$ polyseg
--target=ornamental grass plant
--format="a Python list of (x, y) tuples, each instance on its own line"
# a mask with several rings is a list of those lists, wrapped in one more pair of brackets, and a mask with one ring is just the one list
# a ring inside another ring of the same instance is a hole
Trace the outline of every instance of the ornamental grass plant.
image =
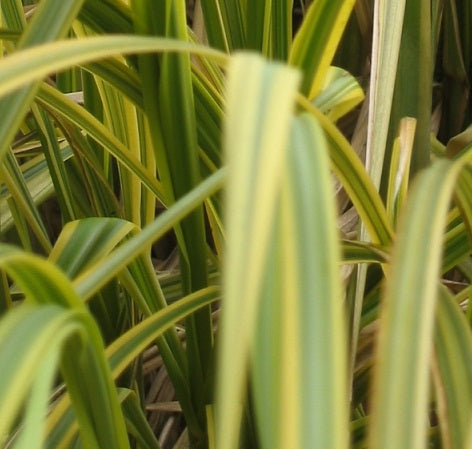
[(472, 277), (472, 115), (470, 88), (472, 69), (472, 2), (451, 0), (0, 0), (0, 447), (19, 449), (238, 449), (472, 449), (472, 308), (469, 301)]

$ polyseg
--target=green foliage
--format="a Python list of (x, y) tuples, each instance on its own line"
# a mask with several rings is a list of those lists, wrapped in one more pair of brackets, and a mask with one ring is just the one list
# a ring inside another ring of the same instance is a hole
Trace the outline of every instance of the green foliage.
[(202, 449), (273, 448), (466, 449), (472, 447), (471, 365), (472, 361), (471, 255), (472, 233), (472, 140), (470, 92), (471, 2), (406, 0), (392, 2), (383, 0), (192, 0), (43, 0), (35, 2), (1, 0), (0, 15), (0, 448), (183, 448)]

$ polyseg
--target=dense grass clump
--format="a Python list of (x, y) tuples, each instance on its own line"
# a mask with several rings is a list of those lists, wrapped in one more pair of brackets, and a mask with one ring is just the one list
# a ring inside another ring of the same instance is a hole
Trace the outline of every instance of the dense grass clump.
[(467, 449), (472, 447), (472, 308), (468, 305), (472, 277), (471, 60), (471, 2), (407, 0), (158, 0), (1, 0), (0, 31), (0, 315), (0, 448), (177, 449), (295, 448), (300, 449)]

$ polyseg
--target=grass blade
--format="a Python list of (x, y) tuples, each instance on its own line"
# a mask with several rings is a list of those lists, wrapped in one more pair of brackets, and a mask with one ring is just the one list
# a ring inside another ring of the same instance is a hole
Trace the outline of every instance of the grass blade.
[(332, 169), (339, 178), (360, 216), (369, 233), (371, 239), (375, 244), (389, 245), (393, 234), (384, 205), (379, 195), (359, 158), (347, 140), (331, 121), (308, 101), (301, 97), (297, 98), (305, 110), (313, 115), (324, 129), (330, 148), (330, 155), (332, 162)]
[(334, 122), (346, 114), (364, 100), (364, 94), (361, 87), (355, 78), (346, 71), (338, 67), (331, 66), (328, 70), (321, 90), (319, 94), (313, 101), (313, 105), (326, 115), (330, 119)]
[(435, 344), (435, 357), (433, 367), (433, 377), (440, 416), (443, 417), (440, 421), (441, 437), (444, 448), (465, 448), (469, 432), (472, 413), (472, 389), (469, 381), (472, 375), (472, 337), (468, 323), (463, 313), (452, 297), (445, 288), (441, 287), (439, 293), (436, 317)]
[[(83, 0), (44, 0), (40, 4), (32, 20), (19, 40), (17, 48), (22, 49), (64, 37), (73, 21), (81, 8)], [(25, 115), (39, 85), (39, 80), (35, 80), (29, 86), (23, 87), (13, 94), (6, 97), (0, 98), (0, 110), (5, 111), (0, 124), (0, 159), (3, 157)], [(2, 61), (9, 58), (4, 58)]]
[(292, 22), (293, 0), (272, 0), (271, 17), (270, 23), (271, 57), (277, 60), (286, 61), (288, 58), (292, 43)]
[[(165, 158), (167, 164), (157, 167), (169, 198), (177, 200), (190, 191), (198, 184), (201, 178), (198, 153), (197, 130), (191, 74), (190, 58), (188, 54), (178, 54), (164, 53), (159, 60), (159, 93), (158, 104), (154, 105), (159, 111), (163, 142), (162, 148), (155, 147), (155, 151), (164, 153), (161, 158), (156, 154), (157, 162)], [(199, 309), (195, 315), (189, 316), (186, 323), (187, 341), (186, 355), (188, 360), (191, 395), (203, 428), (205, 424), (205, 408), (210, 394), (204, 387), (206, 380), (211, 376), (210, 371), (213, 346), (213, 336), (210, 308)], [(179, 224), (182, 240), (177, 236), (179, 250), (183, 292), (187, 294), (208, 286), (206, 244), (206, 234), (202, 206), (198, 204)], [(185, 6), (185, 1), (166, 1), (167, 21), (165, 27), (165, 35), (183, 41), (188, 41)], [(169, 173), (163, 173), (167, 168)]]
[(124, 414), (126, 421), (128, 432), (134, 436), (142, 449), (161, 449), (156, 437), (147, 420), (145, 414), (135, 393), (131, 390), (122, 390), (120, 393), (120, 397)]
[[(134, 155), (129, 152), (125, 145), (120, 142), (98, 119), (81, 107), (51, 87), (44, 84), (38, 93), (38, 99), (44, 106), (58, 114), (59, 118), (63, 118), (86, 130), (89, 135), (106, 150), (114, 156), (126, 167), (138, 177), (141, 181), (163, 204), (167, 204), (161, 184), (155, 178), (153, 173), (146, 169)], [(95, 155), (89, 155), (86, 146), (79, 146), (86, 158), (93, 161), (96, 157)]]
[(397, 68), (406, 0), (391, 2), (384, 0), (376, 0), (374, 11), (374, 30), (372, 48), (372, 75), (369, 102), (369, 114), (366, 157), (367, 169), (376, 189), (379, 189), (386, 148)]
[(301, 87), (302, 93), (312, 100), (320, 91), (325, 77), (345, 28), (356, 0), (316, 0), (311, 6), (294, 40), (289, 59), (290, 63), (302, 69), (304, 75)]
[(31, 388), (31, 394), (29, 398), (24, 419), (24, 426), (21, 430), (18, 438), (13, 447), (15, 449), (30, 449), (34, 447), (43, 441), (45, 433), (45, 421), (50, 392), (53, 385), (59, 355), (59, 351), (51, 351), (39, 364), (38, 373)]
[(227, 230), (226, 273), (224, 283), (224, 301), (221, 325), (217, 394), (216, 445), (219, 449), (236, 448), (238, 439), (240, 420), (238, 404), (242, 402), (251, 339), (255, 329), (262, 275), (267, 257), (270, 230), (277, 198), (278, 186), (288, 138), (292, 104), (298, 80), (297, 72), (276, 64), (267, 64), (256, 56), (240, 54), (234, 57), (229, 73), (228, 90), (227, 123), (225, 142), (230, 174), (227, 198)]
[[(204, 307), (220, 299), (219, 289), (215, 287), (209, 287), (179, 300), (173, 304), (147, 318), (122, 335), (105, 350), (107, 355), (114, 379), (118, 378), (129, 365), (148, 347), (177, 322), (182, 320), (199, 308)], [(49, 439), (50, 443), (49, 447), (57, 447), (58, 442), (71, 439), (75, 430), (73, 421), (68, 411), (70, 400), (68, 396), (64, 396), (50, 416)]]
[(31, 82), (39, 80), (51, 73), (68, 68), (73, 65), (83, 64), (111, 56), (134, 53), (171, 52), (192, 53), (211, 58), (222, 65), (226, 64), (227, 56), (218, 51), (190, 43), (166, 38), (131, 36), (103, 36), (53, 42), (26, 49), (15, 53), (0, 61), (0, 98), (20, 87)]
[(190, 211), (221, 188), (226, 177), (226, 170), (223, 168), (205, 180), (196, 188), (183, 197), (127, 242), (122, 245), (110, 254), (107, 260), (93, 266), (76, 279), (75, 284), (77, 290), (82, 297), (87, 298), (95, 293), (117, 274), (130, 262), (136, 258), (140, 254), (148, 250), (149, 245), (175, 226)]
[(49, 259), (59, 267), (72, 279), (88, 268), (88, 267), (101, 260), (113, 250), (123, 239), (127, 235), (137, 228), (133, 224), (124, 220), (113, 218), (99, 217), (101, 218), (92, 217), (67, 223), (63, 228), (52, 250), (49, 255)]
[[(395, 84), (390, 126), (390, 142), (392, 142), (398, 129), (400, 120), (406, 116), (415, 118), (417, 122), (415, 135), (411, 157), (411, 177), (430, 163), (430, 141), (431, 127), (433, 54), (431, 38), (431, 0), (406, 1), (402, 35)], [(391, 145), (387, 145), (386, 163), (389, 163)], [(387, 27), (392, 27), (392, 19), (387, 16), (386, 21)], [(381, 92), (381, 102), (385, 101), (385, 92)]]
[[(81, 424), (81, 431), (85, 446), (93, 447), (100, 446), (121, 448), (125, 449), (129, 447), (126, 431), (116, 392), (104, 354), (103, 342), (97, 327), (81, 300), (75, 293), (70, 282), (54, 265), (38, 257), (10, 247), (1, 245), (0, 265), (15, 282), (19, 285), (28, 301), (39, 306), (35, 308), (27, 308), (25, 313), (15, 320), (16, 325), (12, 327), (9, 314), (5, 317), (4, 332), (16, 334), (1, 340), (4, 346), (2, 366), (8, 366), (11, 360), (28, 364), (30, 368), (20, 368), (10, 365), (12, 375), (2, 378), (2, 387), (5, 391), (1, 398), (9, 398), (9, 402), (1, 402), (8, 411), (17, 410), (22, 400), (17, 388), (10, 386), (10, 382), (21, 382), (20, 390), (25, 394), (24, 382), (31, 382), (37, 362), (51, 350), (59, 350), (66, 346), (61, 356), (61, 369), (73, 401), (75, 411)], [(26, 346), (21, 358), (15, 358), (11, 352), (16, 346), (10, 342), (19, 339), (18, 334)], [(17, 371), (23, 373), (24, 381), (17, 375)], [(1, 428), (0, 435), (5, 435), (5, 428)]]
[(339, 250), (327, 145), (322, 129), (310, 115), (304, 114), (296, 119), (293, 124), (287, 175), (284, 181), (279, 218), (271, 248), (257, 330), (256, 350), (252, 360), (255, 402), (263, 448), (305, 447), (316, 448), (348, 448), (348, 434), (346, 360), (345, 320), (343, 315), (339, 273)]
[[(286, 378), (285, 395), (292, 396), (291, 387), (298, 385), (298, 404), (294, 403), (295, 409), (285, 411), (286, 416), (292, 413), (296, 416), (297, 410), (300, 415), (298, 447), (328, 448), (348, 448), (348, 431), (346, 362), (347, 357), (342, 297), (339, 272), (340, 256), (336, 223), (336, 216), (329, 165), (328, 146), (320, 126), (309, 114), (301, 116), (295, 123), (289, 157), (290, 169), (287, 190), (287, 211), (282, 220), (287, 220), (285, 238), (291, 240), (286, 260), (292, 268), (287, 270), (286, 313), (290, 317), (290, 308), (296, 308), (297, 317), (286, 338), (286, 350), (292, 353), (291, 337), (297, 338), (299, 351), (298, 362), (299, 371), (294, 370), (292, 378)], [(290, 444), (290, 439), (281, 438), (282, 448)]]
[(21, 211), (21, 215), (25, 218), (34, 234), (45, 252), (48, 253), (51, 248), (51, 243), (42, 219), (30, 193), (17, 162), (11, 151), (8, 151), (5, 158), (3, 165), (0, 169), (0, 174), (12, 197), (15, 202), (17, 208)]
[(422, 449), (426, 447), (426, 417), (428, 401), (428, 377), (430, 356), (432, 348), (435, 301), (441, 264), (442, 240), (451, 196), (461, 164), (440, 160), (419, 177), (410, 197), (407, 209), (402, 221), (394, 251), (391, 272), (388, 277), (384, 303), (382, 307), (375, 373), (373, 413), (369, 447), (387, 449), (405, 448)]

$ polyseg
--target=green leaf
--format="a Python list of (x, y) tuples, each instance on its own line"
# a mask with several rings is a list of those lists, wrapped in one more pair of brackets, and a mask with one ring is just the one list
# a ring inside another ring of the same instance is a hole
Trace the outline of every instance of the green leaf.
[(426, 447), (426, 417), (428, 402), (428, 384), (429, 362), (432, 349), (434, 316), (438, 278), (440, 273), (443, 235), (452, 192), (462, 161), (454, 162), (439, 160), (419, 176), (410, 196), (406, 210), (403, 215), (393, 253), (392, 267), (388, 277), (385, 295), (381, 312), (374, 382), (373, 412), (370, 439), (370, 448), (394, 449), (407, 448), (418, 449)]
[(147, 318), (122, 335), (106, 349), (106, 353), (109, 360), (112, 372), (115, 378), (119, 376), (124, 370), (135, 358), (164, 332), (177, 322), (181, 320), (196, 310), (209, 304), (220, 298), (220, 289), (217, 287), (208, 287), (199, 291), (186, 296), (173, 304)]
[(375, 244), (389, 245), (391, 241), (393, 232), (390, 225), (386, 211), (379, 194), (369, 177), (361, 161), (347, 140), (329, 119), (303, 97), (297, 97), (300, 103), (306, 111), (311, 113), (317, 120), (325, 131), (330, 148), (330, 154), (333, 170), (341, 182), (369, 233), (371, 239)]
[(135, 437), (136, 441), (139, 442), (140, 447), (144, 449), (160, 449), (161, 447), (158, 442), (142, 408), (137, 396), (132, 390), (121, 390), (119, 393), (124, 415), (126, 421), (128, 432)]
[[(214, 29), (215, 25), (211, 23), (217, 20), (219, 23), (220, 30), (215, 29), (220, 34), (219, 39), (223, 39), (224, 49), (229, 52), (239, 49), (247, 48), (246, 41), (246, 26), (244, 12), (245, 6), (241, 0), (237, 0), (230, 2), (223, 0), (203, 0), (202, 5), (206, 26)], [(209, 36), (213, 35), (214, 31), (210, 31)], [(211, 2), (213, 5), (207, 7)], [(220, 35), (223, 31), (223, 36)]]
[(0, 174), (12, 197), (16, 206), (26, 220), (45, 252), (49, 252), (51, 248), (51, 243), (42, 219), (31, 195), (27, 185), (22, 175), (17, 162), (11, 151), (8, 151), (5, 158), (4, 164), (0, 169)]
[[(296, 121), (293, 130), (289, 159), (290, 168), (286, 194), (286, 213), (282, 219), (283, 238), (288, 240), (284, 267), (290, 260), (286, 274), (286, 296), (284, 300), (287, 316), (291, 316), (292, 306), (296, 315), (293, 323), (288, 319), (285, 350), (289, 355), (293, 350), (291, 343), (293, 337), (297, 338), (299, 351), (297, 362), (294, 369), (287, 367), (289, 376), (284, 381), (286, 399), (291, 403), (292, 387), (298, 389), (292, 410), (286, 410), (286, 416), (299, 413), (299, 436), (295, 438), (301, 447), (325, 448), (329, 447), (348, 448), (348, 396), (346, 386), (346, 355), (345, 322), (339, 269), (340, 255), (336, 224), (336, 213), (329, 167), (328, 146), (320, 126), (310, 115), (305, 114)], [(282, 438), (280, 447), (287, 447), (291, 440)]]
[[(167, 200), (165, 196), (159, 181), (155, 179), (154, 172), (150, 172), (133, 154), (129, 152), (125, 145), (122, 143), (97, 119), (83, 108), (73, 102), (50, 86), (43, 84), (38, 94), (38, 100), (49, 109), (63, 117), (67, 120), (86, 130), (89, 135), (106, 150), (114, 156), (126, 167), (138, 177), (141, 181), (163, 204), (167, 204)], [(93, 154), (89, 155), (86, 147), (82, 146), (81, 149), (87, 159), (92, 160), (97, 156)]]
[(85, 299), (91, 296), (95, 293), (117, 274), (130, 262), (141, 254), (149, 249), (149, 245), (158, 239), (171, 229), (190, 211), (221, 188), (226, 177), (227, 173), (225, 168), (221, 168), (194, 189), (175, 203), (168, 209), (157, 217), (154, 221), (110, 254), (105, 260), (93, 265), (80, 276), (76, 279), (74, 283), (79, 294)]
[[(103, 344), (98, 328), (82, 302), (73, 289), (70, 282), (63, 273), (50, 262), (7, 245), (0, 245), (0, 266), (16, 282), (28, 301), (39, 306), (35, 308), (21, 307), (17, 310), (26, 310), (17, 315), (7, 314), (0, 324), (1, 345), (0, 354), (0, 365), (7, 367), (9, 371), (2, 378), (0, 387), (2, 391), (0, 405), (0, 416), (4, 416), (7, 412), (13, 417), (3, 419), (0, 428), (0, 436), (7, 433), (27, 391), (24, 386), (31, 383), (35, 374), (34, 369), (42, 358), (54, 351), (62, 350), (60, 367), (73, 402), (75, 412), (81, 425), (81, 432), (85, 446), (92, 447), (99, 445), (125, 449), (129, 447), (122, 414), (118, 402), (116, 392), (104, 354)], [(19, 342), (25, 346), (19, 358), (17, 351)]]
[[(394, 139), (401, 119), (406, 116), (415, 118), (417, 123), (411, 158), (411, 177), (430, 163), (430, 147), (433, 70), (431, 32), (431, 0), (412, 1), (408, 0), (405, 7), (403, 28), (397, 70), (392, 108), (390, 128), (390, 142)], [(388, 91), (381, 91), (378, 101), (385, 102)], [(392, 29), (392, 17), (386, 17), (385, 25)], [(390, 147), (387, 147), (388, 159), (390, 159)]]
[(372, 73), (369, 103), (369, 115), (366, 157), (367, 170), (377, 190), (380, 187), (391, 113), (398, 59), (406, 0), (399, 0), (394, 2), (380, 0), (375, 3), (372, 61)]
[[(158, 109), (162, 133), (162, 145), (154, 148), (158, 165), (164, 158), (166, 163), (158, 166), (159, 172), (168, 197), (172, 201), (180, 198), (198, 184), (201, 177), (200, 173), (195, 110), (191, 75), (190, 56), (186, 54), (178, 54), (164, 53), (159, 59), (159, 82), (158, 103), (151, 106)], [(203, 427), (205, 422), (205, 408), (209, 395), (202, 387), (210, 376), (213, 341), (211, 310), (206, 307), (188, 318), (186, 325), (187, 341), (187, 354), (191, 394)], [(184, 295), (208, 286), (206, 244), (206, 236), (203, 212), (203, 207), (199, 205), (181, 220), (177, 234), (183, 290)], [(166, 1), (167, 20), (165, 26), (165, 35), (183, 41), (188, 40), (185, 1)]]
[(171, 52), (194, 53), (213, 59), (223, 65), (227, 62), (227, 56), (217, 51), (201, 46), (173, 39), (135, 36), (106, 36), (83, 38), (79, 40), (72, 40), (58, 41), (37, 46), (19, 51), (0, 61), (0, 97), (12, 92), (25, 84), (39, 80), (51, 73), (65, 69), (73, 65), (82, 64), (117, 55), (131, 53)]
[[(118, 378), (129, 365), (151, 344), (176, 323), (197, 310), (221, 299), (219, 289), (215, 287), (209, 287), (181, 299), (163, 310), (152, 315), (141, 322), (122, 335), (105, 350), (107, 355), (114, 379)], [(70, 415), (67, 410), (70, 405), (70, 400), (68, 396), (64, 396), (50, 415), (50, 426), (48, 430), (49, 447), (54, 447), (71, 438), (75, 429)]]
[[(25, 48), (36, 46), (41, 43), (48, 42), (65, 36), (72, 22), (75, 18), (82, 5), (83, 0), (42, 0), (33, 18), (22, 35), (16, 47), (22, 51), (17, 51), (13, 57), (22, 54)], [(6, 112), (2, 115), (2, 121), (0, 125), (0, 160), (2, 159), (13, 139), (18, 128), (22, 121), (30, 103), (33, 99), (39, 84), (39, 79), (33, 78), (17, 85), (16, 87), (22, 87), (18, 91), (6, 97), (4, 91), (0, 95), (0, 109)], [(3, 62), (11, 58), (2, 58)], [(0, 86), (4, 86), (2, 80)], [(23, 26), (17, 23), (18, 26)]]
[(111, 84), (114, 88), (120, 91), (125, 95), (138, 107), (142, 109), (143, 107), (143, 95), (141, 82), (137, 73), (116, 58), (108, 58), (108, 59), (86, 64), (82, 66), (83, 69), (97, 76)]
[[(444, 74), (447, 91), (442, 97), (442, 114), (439, 135), (442, 141), (446, 141), (461, 132), (470, 122), (470, 108), (467, 99), (470, 94), (470, 55), (470, 31), (471, 15), (470, 4), (454, 1), (446, 1), (442, 6), (442, 49), (438, 44), (437, 51), (442, 61), (441, 68)], [(436, 33), (440, 32), (436, 28)]]
[(52, 250), (49, 255), (49, 259), (59, 267), (72, 279), (92, 265), (103, 259), (107, 255), (123, 240), (123, 238), (137, 228), (132, 223), (119, 219), (102, 217), (98, 218), (92, 217), (68, 223), (64, 226)]
[(24, 419), (24, 427), (21, 429), (20, 434), (13, 447), (16, 449), (29, 449), (43, 441), (45, 433), (44, 423), (47, 415), (47, 411), (50, 392), (52, 388), (59, 356), (59, 351), (51, 351), (39, 362), (38, 373), (31, 388), (31, 394), (29, 398)]
[(355, 78), (346, 71), (338, 67), (331, 66), (328, 71), (321, 91), (313, 101), (313, 105), (326, 115), (330, 119), (334, 122), (352, 110), (356, 106), (363, 101), (364, 97), (363, 90)]
[(272, 0), (262, 0), (264, 1), (252, 2), (248, 2), (245, 9), (246, 37), (246, 48), (260, 52), (266, 57), (270, 57), (270, 47), (269, 49), (271, 27), (270, 27), (272, 15)]
[(389, 175), (386, 205), (390, 220), (393, 224), (397, 222), (397, 212), (402, 209), (403, 204), (407, 195), (410, 169), (411, 156), (413, 149), (413, 145), (416, 127), (416, 120), (412, 118), (405, 118), (400, 121), (398, 137), (394, 141), (391, 157)]
[(45, 157), (47, 161), (48, 170), (54, 187), (54, 191), (59, 204), (64, 222), (77, 218), (77, 214), (70, 181), (67, 175), (63, 156), (55, 129), (52, 121), (45, 112), (39, 109), (34, 105), (32, 108), (35, 118), (41, 131), (40, 138), (44, 152)]
[(309, 114), (303, 114), (294, 121), (289, 152), (288, 169), (284, 182), (276, 232), (272, 243), (258, 320), (260, 325), (256, 333), (255, 349), (252, 361), (254, 381), (254, 391), (259, 428), (264, 448), (302, 447), (323, 448), (329, 447), (348, 448), (348, 406), (346, 356), (345, 323), (340, 285), (339, 264), (340, 257), (327, 144), (320, 126)]
[(468, 436), (472, 414), (472, 394), (470, 380), (472, 373), (472, 337), (468, 323), (463, 313), (452, 297), (444, 287), (439, 289), (438, 302), (436, 314), (435, 345), (435, 356), (433, 366), (433, 377), (439, 413), (442, 418), (439, 422), (443, 447), (448, 448), (465, 448)]
[[(74, 328), (73, 324), (75, 312), (62, 313), (65, 311), (55, 304), (41, 307), (23, 306), (10, 313), (0, 321), (0, 334), (1, 338), (0, 351), (0, 358), (2, 369), (2, 375), (0, 385), (1, 398), (0, 405), (0, 439), (6, 438), (15, 419), (22, 403), (37, 373), (41, 374), (41, 361), (44, 357), (51, 362), (56, 359), (63, 341)], [(44, 409), (38, 408), (35, 413), (28, 409), (28, 420), (45, 419)], [(34, 400), (29, 405), (34, 408), (42, 405), (41, 396)], [(27, 428), (25, 432), (29, 432), (33, 429)], [(54, 363), (51, 368), (57, 368)], [(33, 420), (32, 424), (37, 425)]]
[(216, 447), (223, 449), (237, 447), (240, 411), (238, 404), (242, 403), (251, 340), (255, 329), (262, 285), (261, 280), (268, 255), (269, 236), (272, 225), (288, 138), (291, 114), (298, 77), (296, 72), (279, 64), (267, 64), (260, 58), (253, 55), (239, 54), (232, 59), (229, 74), (227, 100), (227, 118), (225, 134), (225, 144), (229, 170), (226, 217), (227, 225), (226, 270), (224, 282), (224, 301), (221, 322), (217, 390)]
[(375, 263), (383, 263), (387, 261), (389, 257), (389, 255), (386, 248), (380, 247), (362, 242), (354, 241), (349, 241), (343, 240), (342, 243), (343, 262), (348, 263), (358, 263), (362, 262)]
[(115, 34), (124, 33), (128, 34), (133, 32), (131, 12), (129, 6), (122, 2), (112, 1), (86, 0), (80, 12), (79, 17), (80, 20), (89, 27), (98, 32)]
[(223, 12), (221, 8), (219, 0), (201, 0), (201, 6), (204, 19), (205, 29), (210, 46), (228, 52), (230, 51), (227, 35), (227, 21), (224, 20), (223, 16)]
[[(138, 232), (133, 224), (123, 220), (110, 218), (87, 218), (66, 225), (51, 253), (51, 258), (72, 278), (79, 276), (89, 268), (93, 271), (96, 265), (100, 265), (114, 248), (132, 231)], [(142, 314), (148, 316), (166, 307), (166, 302), (159, 284), (155, 276), (155, 272), (148, 255), (144, 254), (128, 264), (123, 263), (120, 270), (116, 273), (123, 285), (129, 292)], [(158, 346), (181, 403), (187, 418), (188, 425), (193, 426), (187, 386), (185, 355), (180, 341), (175, 331), (169, 330), (158, 342)], [(110, 307), (107, 307), (107, 313), (111, 313)]]
[(275, 59), (286, 61), (288, 58), (292, 43), (292, 20), (293, 2), (290, 0), (276, 0), (272, 2), (270, 26), (270, 39), (271, 43), (270, 56)]
[(301, 88), (302, 93), (310, 99), (316, 97), (321, 90), (323, 82), (333, 58), (341, 37), (355, 3), (355, 0), (318, 0), (313, 2), (294, 40), (289, 59), (290, 64), (300, 67), (304, 73)]
[[(26, 387), (31, 384), (43, 359), (51, 361), (57, 358), (60, 350), (64, 349), (61, 362), (61, 368), (69, 391), (73, 399), (74, 409), (81, 425), (81, 433), (85, 447), (129, 447), (124, 424), (118, 404), (115, 390), (109, 376), (109, 370), (104, 359), (99, 335), (85, 310), (68, 310), (56, 305), (44, 305), (39, 307), (22, 306), (7, 316), (0, 324), (0, 333), (2, 337), (2, 346), (0, 350), (0, 364), (9, 370), (3, 372), (0, 388), (1, 392), (0, 413), (2, 420), (0, 427), (0, 435), (5, 436), (27, 391)], [(28, 411), (27, 415), (28, 419), (40, 420), (43, 412), (36, 402), (29, 406), (38, 409)], [(23, 347), (19, 358), (18, 346), (21, 340)]]

